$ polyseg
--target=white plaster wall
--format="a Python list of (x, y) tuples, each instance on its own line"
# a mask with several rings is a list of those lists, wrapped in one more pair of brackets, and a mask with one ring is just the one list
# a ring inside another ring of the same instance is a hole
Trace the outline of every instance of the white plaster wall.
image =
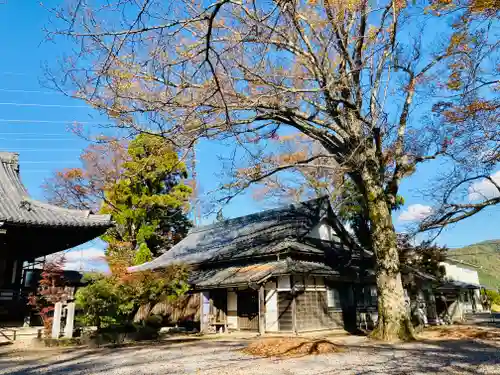
[[(237, 303), (237, 296), (236, 292), (232, 291), (228, 291), (227, 298), (227, 310), (228, 314), (227, 319), (228, 328), (234, 329), (238, 329)], [(233, 313), (232, 316), (230, 316), (230, 313)]]
[(453, 280), (467, 283), (476, 285), (480, 285), (479, 279), (477, 271), (445, 262), (441, 263), (444, 267), (446, 272), (445, 277), (450, 280)]
[(278, 279), (278, 289), (283, 290), (289, 290), (291, 289), (290, 276), (280, 276)]
[(331, 226), (324, 221), (322, 221), (314, 227), (311, 231), (307, 236), (313, 238), (320, 239), (326, 241), (334, 241), (339, 240), (339, 239), (334, 230)]
[(276, 287), (276, 283), (270, 282), (265, 285), (265, 328), (266, 332), (276, 332), (279, 330), (278, 319), (279, 315), (278, 308), (278, 295)]
[(201, 306), (201, 322), (200, 320), (201, 326), (201, 330), (203, 333), (206, 329), (209, 321), (210, 307), (210, 294), (208, 291), (204, 291), (200, 293), (201, 301), (202, 305)]

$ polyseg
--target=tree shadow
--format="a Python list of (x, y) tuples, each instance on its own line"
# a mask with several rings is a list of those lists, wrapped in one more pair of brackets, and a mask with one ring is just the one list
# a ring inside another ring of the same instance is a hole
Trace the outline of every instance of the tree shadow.
[[(309, 344), (303, 355), (286, 358), (279, 358), (279, 363), (271, 358), (253, 357), (242, 354), (241, 350), (249, 341), (244, 339), (218, 340), (203, 340), (169, 342), (114, 348), (61, 350), (54, 356), (48, 351), (38, 358), (0, 357), (0, 374), (21, 375), (32, 375), (44, 372), (56, 375), (71, 374), (103, 373), (112, 370), (122, 373), (131, 373), (135, 372), (155, 374), (216, 373), (230, 368), (236, 370), (240, 369), (246, 373), (257, 373), (264, 368), (277, 374), (291, 373), (298, 374), (382, 374), (393, 375), (405, 373), (474, 374), (481, 373), (483, 366), (500, 368), (500, 348), (497, 344), (476, 340), (431, 340), (400, 344), (388, 344), (370, 341), (357, 344), (338, 344), (327, 339), (308, 340), (286, 351), (300, 351), (302, 345)], [(338, 353), (322, 354), (320, 348), (322, 344), (332, 344), (340, 349)], [(337, 357), (332, 363), (332, 355)]]

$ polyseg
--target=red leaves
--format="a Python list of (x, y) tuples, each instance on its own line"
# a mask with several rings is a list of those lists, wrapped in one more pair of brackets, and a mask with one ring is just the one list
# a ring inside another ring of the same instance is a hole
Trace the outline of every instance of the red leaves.
[(36, 294), (30, 294), (28, 297), (28, 305), (33, 307), (39, 314), (44, 324), (46, 334), (51, 331), (52, 318), (48, 315), (54, 310), (54, 304), (57, 302), (61, 302), (66, 300), (70, 291), (64, 287), (64, 269), (65, 259), (63, 255), (55, 258), (44, 265)]

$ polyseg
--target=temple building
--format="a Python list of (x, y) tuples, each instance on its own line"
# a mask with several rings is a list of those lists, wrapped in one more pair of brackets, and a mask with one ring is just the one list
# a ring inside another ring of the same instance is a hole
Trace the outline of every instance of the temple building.
[(219, 222), (215, 224), (193, 229), (183, 240), (159, 257), (149, 262), (130, 268), (131, 272), (160, 269), (176, 263), (184, 263), (192, 267), (190, 282), (193, 294), (199, 294), (200, 326), (202, 331), (250, 330), (262, 333), (283, 332), (299, 332), (339, 328), (355, 330), (357, 315), (376, 313), (376, 292), (371, 253), (361, 249), (339, 224), (328, 199), (324, 197), (305, 202)]
[(112, 224), (111, 217), (107, 215), (96, 215), (89, 211), (66, 209), (38, 201), (31, 198), (20, 180), (18, 154), (9, 152), (0, 152), (0, 321), (22, 320), (22, 315), (26, 305), (25, 296), (23, 292), (25, 264), (33, 263), (35, 259), (80, 245), (97, 237), (105, 232)]

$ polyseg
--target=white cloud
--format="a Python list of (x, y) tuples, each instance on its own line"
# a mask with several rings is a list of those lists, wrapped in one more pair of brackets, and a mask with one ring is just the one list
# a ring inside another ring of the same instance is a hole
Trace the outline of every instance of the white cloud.
[(85, 249), (75, 249), (65, 252), (56, 253), (51, 255), (47, 257), (47, 260), (53, 259), (62, 255), (65, 255), (65, 260), (64, 269), (67, 270), (86, 271), (99, 270), (107, 270), (108, 266), (104, 256), (104, 250), (102, 249), (92, 247)]
[(415, 221), (422, 220), (429, 216), (432, 212), (432, 207), (430, 206), (419, 204), (413, 204), (409, 206), (401, 213), (398, 218), (399, 221)]
[[(469, 187), (468, 192), (468, 196), (470, 201), (475, 201), (485, 199), (490, 199), (496, 197), (500, 195), (500, 193), (495, 185), (491, 181), (487, 179), (482, 180), (474, 183)], [(500, 171), (498, 171), (491, 175), (491, 179), (498, 185), (500, 186)]]

